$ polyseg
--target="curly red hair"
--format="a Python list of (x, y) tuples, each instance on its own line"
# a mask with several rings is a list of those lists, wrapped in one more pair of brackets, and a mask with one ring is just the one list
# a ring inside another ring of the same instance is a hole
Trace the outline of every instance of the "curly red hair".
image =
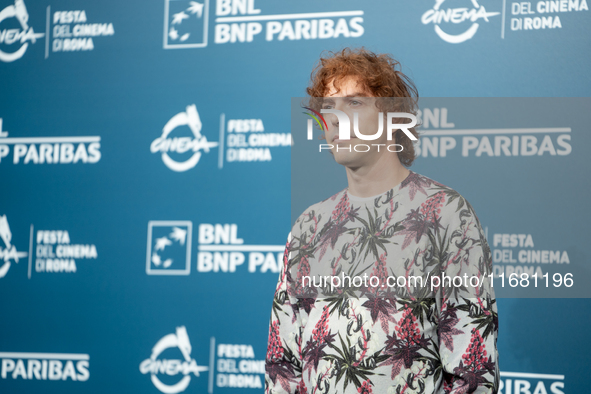
[[(404, 112), (416, 115), (417, 111), (418, 92), (412, 80), (400, 71), (400, 63), (387, 54), (376, 54), (363, 48), (357, 49), (346, 48), (337, 52), (327, 52), (328, 56), (320, 58), (319, 62), (312, 72), (310, 86), (305, 90), (310, 97), (310, 106), (315, 109), (320, 109), (322, 98), (327, 94), (331, 84), (338, 91), (340, 85), (345, 78), (352, 77), (356, 78), (365, 91), (375, 97), (390, 98), (382, 100), (378, 100), (377, 105), (381, 112)], [(406, 137), (399, 129), (394, 135), (395, 143), (402, 145), (403, 149), (398, 155), (399, 160), (404, 166), (409, 167), (415, 159), (415, 153), (413, 141)], [(408, 130), (418, 139), (418, 134), (414, 127)]]

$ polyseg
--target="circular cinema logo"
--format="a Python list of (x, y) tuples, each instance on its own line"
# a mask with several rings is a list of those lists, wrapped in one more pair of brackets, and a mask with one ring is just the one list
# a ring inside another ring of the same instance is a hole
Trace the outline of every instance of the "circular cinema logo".
[[(182, 392), (187, 388), (191, 380), (191, 374), (199, 378), (201, 372), (206, 372), (210, 368), (203, 366), (199, 366), (195, 360), (191, 356), (192, 349), (185, 326), (176, 327), (176, 333), (167, 335), (160, 339), (153, 348), (151, 356), (140, 364), (140, 372), (143, 374), (151, 374), (151, 380), (155, 387), (163, 393), (170, 394), (174, 394)], [(182, 355), (183, 359), (165, 359), (160, 357), (164, 350), (178, 348)], [(177, 382), (173, 384), (163, 383), (158, 376), (160, 374), (172, 376), (182, 375), (182, 378)]]
[[(456, 0), (436, 0), (434, 7), (423, 14), (421, 20), (424, 25), (433, 24), (436, 34), (443, 40), (450, 43), (462, 43), (472, 38), (478, 30), (480, 21), (489, 22), (489, 17), (495, 16), (500, 14), (500, 12), (487, 12), (484, 6), (479, 4), (477, 0), (466, 1), (466, 4)], [(448, 6), (451, 2), (460, 7), (453, 8), (445, 8), (444, 4)]]
[[(200, 159), (203, 151), (207, 153), (212, 148), (218, 146), (218, 142), (208, 142), (206, 137), (201, 134), (202, 124), (195, 103), (186, 107), (186, 111), (178, 113), (169, 120), (163, 128), (162, 135), (153, 141), (150, 148), (152, 153), (161, 152), (162, 160), (167, 167), (176, 172), (184, 172), (196, 166)], [(183, 126), (188, 126), (192, 134), (192, 137), (171, 137), (171, 132)], [(183, 161), (173, 159), (169, 153), (175, 153), (179, 155), (191, 153), (190, 157)]]
[[(30, 42), (35, 43), (38, 38), (44, 37), (44, 33), (35, 33), (32, 27), (28, 26), (29, 15), (25, 5), (24, 0), (15, 0), (14, 5), (9, 5), (0, 11), (0, 61), (7, 62), (11, 62), (21, 58), (26, 51)], [(8, 21), (15, 17), (21, 28), (6, 28), (2, 29), (3, 22)], [(14, 51), (4, 51), (5, 48), (11, 48), (14, 46), (20, 46)]]
[(3, 242), (5, 248), (0, 247), (0, 278), (5, 277), (11, 266), (11, 261), (17, 263), (18, 263), (20, 258), (24, 258), (28, 256), (28, 252), (19, 252), (12, 243), (12, 235), (6, 215), (0, 215), (0, 238)]

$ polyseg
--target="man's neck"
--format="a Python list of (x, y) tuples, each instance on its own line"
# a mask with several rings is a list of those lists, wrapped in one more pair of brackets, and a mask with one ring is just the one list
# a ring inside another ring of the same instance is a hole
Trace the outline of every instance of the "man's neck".
[(398, 185), (409, 175), (410, 171), (401, 164), (396, 155), (382, 155), (379, 160), (371, 165), (354, 168), (346, 167), (349, 194), (359, 197), (369, 197), (378, 195), (384, 193)]

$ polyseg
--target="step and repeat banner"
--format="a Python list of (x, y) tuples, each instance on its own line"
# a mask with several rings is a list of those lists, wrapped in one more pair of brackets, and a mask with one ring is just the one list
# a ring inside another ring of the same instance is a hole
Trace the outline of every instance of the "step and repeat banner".
[[(489, 112), (482, 118), (487, 101), (426, 101), (417, 159), (411, 169), (456, 189), (472, 203), (487, 234), (497, 277), (526, 276), (561, 273), (561, 289), (569, 272), (579, 294), (549, 293), (544, 297), (516, 292), (498, 298), (501, 389), (502, 394), (584, 393), (589, 390), (586, 377), (591, 341), (587, 339), (591, 301), (587, 298), (589, 193), (590, 107), (591, 16), (586, 0), (515, 1), (505, 0), (336, 1), (206, 0), (101, 1), (73, 0), (0, 0), (0, 345), (0, 393), (93, 393), (116, 392), (170, 393), (261, 393), (264, 389), (264, 365), (272, 300), (288, 233), (295, 217), (310, 205), (346, 187), (344, 172), (333, 169), (329, 154), (306, 157), (295, 181), (319, 185), (314, 195), (298, 195), (292, 182), (292, 144), (305, 129), (292, 128), (292, 98), (303, 97), (312, 71), (323, 51), (363, 47), (378, 53), (390, 53), (415, 82), (422, 97), (494, 97), (499, 121)], [(520, 108), (538, 117), (520, 117)], [(515, 98), (547, 97), (539, 102)]]

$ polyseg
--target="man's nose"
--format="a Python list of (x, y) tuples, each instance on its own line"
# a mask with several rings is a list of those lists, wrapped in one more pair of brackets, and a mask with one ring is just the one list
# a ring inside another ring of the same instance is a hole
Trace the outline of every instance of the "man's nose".
[(338, 117), (334, 114), (326, 113), (327, 114), (323, 114), (323, 115), (328, 127), (330, 128), (334, 127), (338, 127), (339, 123), (338, 121)]
[(331, 122), (329, 123), (331, 123), (333, 127), (338, 127), (339, 125), (338, 117), (335, 115), (333, 115), (332, 118)]

